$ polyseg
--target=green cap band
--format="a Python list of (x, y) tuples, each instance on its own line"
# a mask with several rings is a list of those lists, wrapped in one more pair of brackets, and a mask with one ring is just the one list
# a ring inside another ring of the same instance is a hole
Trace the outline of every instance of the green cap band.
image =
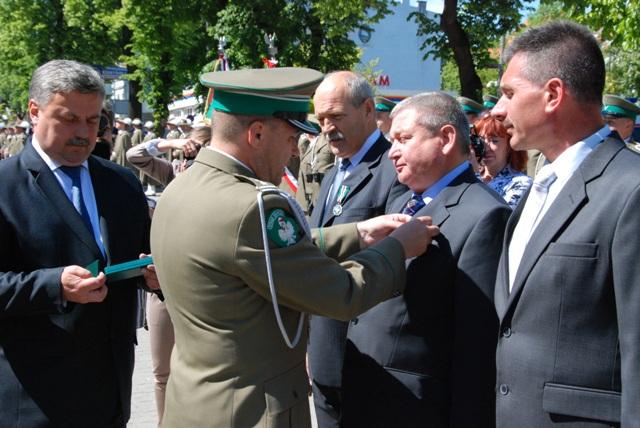
[(294, 98), (287, 98), (283, 96), (258, 95), (224, 91), (217, 88), (214, 92), (213, 106), (214, 110), (228, 113), (255, 116), (270, 116), (277, 112), (308, 113), (310, 106), (308, 97)]
[(464, 104), (463, 103), (462, 108), (465, 113), (481, 113), (481, 110), (475, 108), (466, 104)]
[(602, 114), (621, 115), (635, 120), (636, 116), (637, 116), (635, 112), (630, 111), (621, 107), (612, 105), (606, 105), (602, 111)]
[(391, 108), (388, 106), (384, 104), (380, 103), (376, 104), (375, 103), (375, 107), (376, 111), (389, 112), (391, 111)]
[(488, 109), (492, 108), (496, 106), (496, 103), (492, 101), (484, 101), (483, 106)]

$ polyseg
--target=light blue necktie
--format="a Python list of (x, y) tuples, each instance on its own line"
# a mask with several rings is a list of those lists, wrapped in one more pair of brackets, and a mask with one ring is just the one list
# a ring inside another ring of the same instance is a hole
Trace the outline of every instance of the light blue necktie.
[(71, 197), (72, 196), (71, 200), (78, 213), (80, 213), (86, 226), (93, 236), (93, 229), (89, 214), (84, 202), (82, 194), (81, 177), (81, 166), (60, 166), (59, 169), (69, 177), (72, 179)]

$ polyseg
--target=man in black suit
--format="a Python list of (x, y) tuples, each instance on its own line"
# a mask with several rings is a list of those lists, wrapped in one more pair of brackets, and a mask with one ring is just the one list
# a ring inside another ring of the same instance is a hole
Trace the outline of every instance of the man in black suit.
[(605, 79), (605, 65), (598, 42), (588, 28), (569, 22), (559, 21), (528, 30), (512, 42), (505, 52), (507, 67), (501, 81), (502, 96), (491, 114), (502, 120), (511, 137), (510, 144), (516, 150), (539, 149), (549, 162), (537, 174), (532, 187), (508, 222), (495, 290), (495, 300), (501, 331), (497, 349), (496, 417), (498, 427), (640, 427), (640, 241), (640, 157), (628, 149), (616, 133), (612, 134), (601, 116), (601, 102)]
[(496, 194), (477, 179), (468, 160), (469, 148), (469, 126), (466, 116), (454, 98), (444, 93), (433, 92), (417, 95), (401, 102), (393, 109), (391, 133), (393, 144), (389, 152), (400, 181), (412, 189), (391, 204), (389, 212), (402, 212), (413, 215), (430, 215), (442, 232), (433, 242), (427, 256), (417, 258), (408, 263), (406, 288), (403, 294), (379, 304), (352, 322), (349, 328), (343, 375), (343, 427), (492, 427), (494, 422), (495, 349), (497, 334), (497, 317), (493, 303), (494, 284), (503, 232), (510, 210)]
[(108, 283), (103, 272), (94, 277), (85, 267), (98, 259), (99, 268), (135, 259), (148, 250), (149, 216), (146, 202), (138, 179), (125, 169), (105, 160), (90, 155), (95, 145), (104, 95), (103, 81), (91, 67), (72, 61), (54, 60), (39, 67), (32, 77), (28, 110), (34, 129), (33, 137), (20, 154), (0, 164), (0, 328), (0, 425), (6, 427), (124, 427), (130, 415), (131, 380), (134, 356), (137, 279)]
[[(390, 144), (376, 127), (375, 108), (372, 88), (365, 78), (352, 72), (342, 71), (327, 75), (316, 91), (314, 97), (315, 114), (329, 143), (331, 150), (336, 157), (336, 165), (325, 175), (310, 222), (312, 227), (322, 227), (364, 220), (384, 213), (387, 203), (395, 194), (403, 192), (406, 188), (397, 182), (395, 171), (387, 155)], [(314, 400), (319, 428), (339, 426), (341, 401), (340, 383), (345, 342), (348, 323), (313, 315), (310, 319), (309, 357), (310, 374), (313, 381)]]

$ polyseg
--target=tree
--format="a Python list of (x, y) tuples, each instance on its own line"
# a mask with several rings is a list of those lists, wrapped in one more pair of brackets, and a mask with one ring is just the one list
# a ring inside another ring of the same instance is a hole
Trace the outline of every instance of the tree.
[(557, 1), (547, 1), (543, 4), (564, 10), (567, 17), (586, 25), (598, 33), (598, 37), (602, 40), (603, 52), (607, 69), (606, 92), (637, 97), (640, 93), (640, 63), (637, 52), (640, 46), (640, 3), (636, 1), (620, 0), (561, 0)]
[(388, 0), (237, 0), (230, 2), (218, 15), (218, 19), (213, 32), (217, 35), (225, 35), (230, 41), (227, 53), (231, 63), (236, 67), (262, 67), (261, 58), (266, 56), (266, 46), (263, 38), (265, 33), (277, 35), (278, 63), (288, 66), (304, 66), (324, 71), (350, 69), (359, 61), (360, 55), (356, 44), (349, 37), (350, 32), (361, 27), (367, 27), (379, 21), (390, 12)]
[(445, 0), (443, 12), (438, 23), (426, 15), (415, 11), (407, 18), (415, 20), (418, 25), (418, 36), (425, 37), (420, 49), (425, 51), (425, 59), (431, 56), (447, 61), (454, 61), (458, 69), (461, 95), (474, 99), (479, 100), (482, 94), (482, 83), (476, 69), (495, 67), (495, 59), (491, 59), (491, 48), (497, 47), (501, 38), (518, 27), (521, 17), (521, 11), (530, 0)]
[(118, 37), (117, 30), (112, 27), (111, 15), (120, 3), (116, 0), (42, 0), (38, 1), (0, 0), (0, 14), (3, 18), (3, 23), (0, 28), (0, 96), (12, 110), (21, 114), (27, 107), (29, 82), (33, 71), (40, 65), (52, 59), (72, 59), (91, 64), (102, 65), (111, 65), (119, 54), (117, 46)]

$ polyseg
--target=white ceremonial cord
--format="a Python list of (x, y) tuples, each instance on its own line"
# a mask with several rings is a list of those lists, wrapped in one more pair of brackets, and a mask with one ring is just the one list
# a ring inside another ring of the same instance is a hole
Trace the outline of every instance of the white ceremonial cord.
[(295, 338), (291, 341), (285, 328), (282, 319), (278, 303), (272, 270), (270, 251), (267, 234), (265, 214), (264, 210), (263, 195), (267, 193), (277, 194), (285, 197), (292, 209), (299, 223), (302, 224), (308, 237), (310, 234), (310, 228), (302, 211), (295, 200), (292, 200), (287, 193), (270, 185), (268, 186), (261, 186), (257, 187), (258, 191), (257, 199), (259, 208), (266, 266), (267, 270), (270, 292), (276, 320), (282, 336), (287, 346), (292, 349), (296, 347), (300, 341), (304, 323), (304, 318), (305, 314), (301, 311)]

